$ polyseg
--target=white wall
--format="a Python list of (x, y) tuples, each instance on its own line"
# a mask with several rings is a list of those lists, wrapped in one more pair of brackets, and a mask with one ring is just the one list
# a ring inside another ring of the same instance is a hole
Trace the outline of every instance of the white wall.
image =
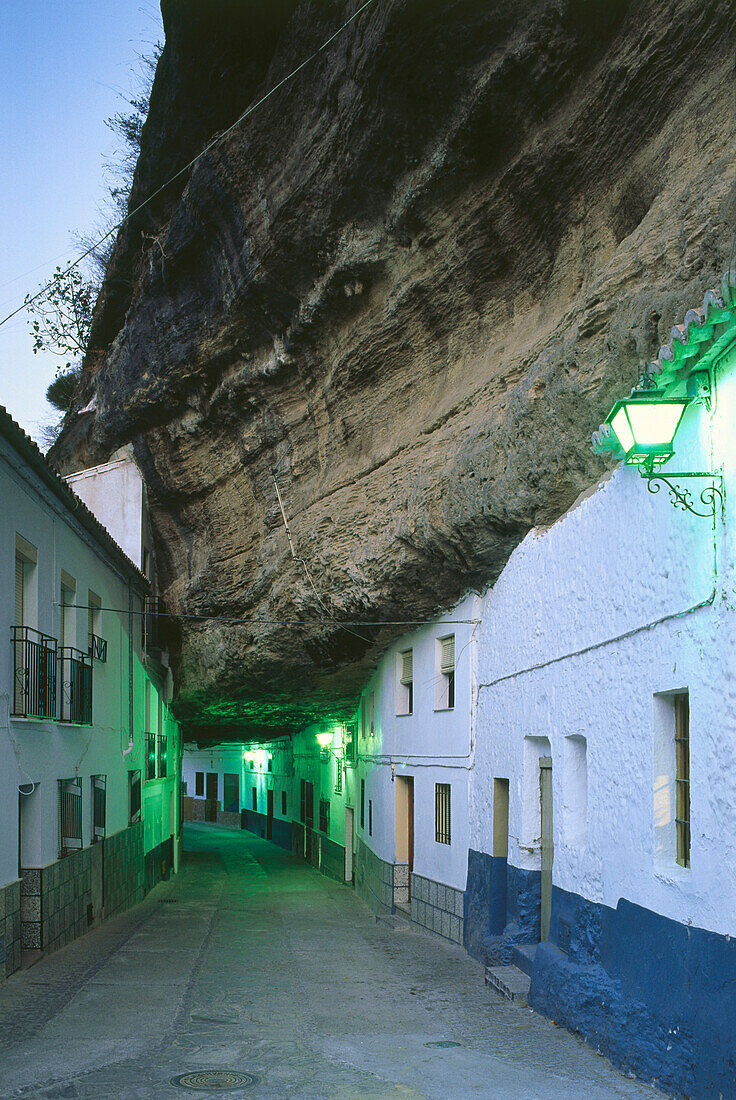
[(127, 456), (102, 465), (75, 473), (65, 478), (70, 487), (84, 502), (134, 564), (141, 568), (144, 539), (144, 485), (142, 477), (132, 457)]
[[(0, 529), (0, 568), (7, 579), (0, 587), (0, 636), (6, 639), (0, 662), (0, 832), (0, 886), (17, 878), (18, 784), (36, 783), (41, 834), (31, 852), (35, 865), (45, 865), (58, 859), (58, 779), (82, 778), (84, 846), (91, 842), (91, 775), (107, 775), (107, 835), (111, 835), (128, 825), (128, 770), (144, 768), (143, 686), (146, 676), (141, 649), (139, 614), (133, 617), (134, 750), (123, 756), (129, 742), (129, 669), (128, 581), (108, 553), (78, 524), (72, 512), (35, 476), (7, 441), (0, 438), (0, 497), (3, 501), (3, 523)], [(102, 611), (98, 631), (107, 642), (107, 663), (93, 662), (93, 726), (79, 727), (50, 720), (38, 721), (12, 718), (13, 658), (9, 641), (14, 620), (14, 567), (17, 533), (39, 552), (35, 578), (37, 611), (27, 623), (58, 639), (60, 635), (60, 594), (62, 570), (76, 581), (76, 603), (84, 605), (73, 612), (73, 645), (86, 652), (88, 647), (86, 606), (90, 589), (100, 597), (103, 607), (123, 610)], [(177, 727), (169, 715), (169, 779), (160, 785), (160, 796), (168, 810), (171, 791), (176, 792)], [(154, 810), (154, 801), (144, 798), (144, 815)], [(133, 593), (133, 608), (141, 610), (141, 594)]]
[[(366, 702), (374, 695), (375, 721), (373, 735), (358, 730), (359, 777), (366, 781), (365, 825), (362, 830), (357, 816), (358, 834), (380, 858), (394, 863), (396, 850), (395, 789), (391, 774), (414, 777), (414, 872), (458, 889), (464, 889), (467, 875), (468, 826), (467, 785), (474, 754), (473, 707), (476, 656), (475, 623), (479, 616), (480, 600), (469, 595), (452, 610), (430, 624), (402, 637), (388, 649), (362, 695)], [(439, 638), (455, 633), (455, 706), (451, 710), (440, 708)], [(413, 649), (413, 709), (411, 715), (397, 713), (397, 671), (402, 651)], [(435, 841), (435, 783), (451, 783), (451, 845)], [(368, 834), (368, 800), (373, 800), (373, 835)]]
[[(736, 385), (730, 376), (719, 380), (717, 405), (712, 420), (702, 407), (690, 407), (677, 438), (673, 469), (706, 470), (723, 462), (729, 491), (726, 527), (672, 508), (666, 489), (653, 497), (635, 469), (623, 467), (547, 531), (533, 531), (516, 550), (493, 589), (485, 596), (479, 642), (479, 700), (476, 768), (471, 783), (471, 846), (491, 852), (493, 776), (510, 778), (510, 862), (519, 867), (539, 868), (537, 756), (550, 750), (553, 761), (554, 884), (613, 907), (621, 896), (675, 919), (724, 933), (736, 932), (736, 796), (733, 759), (736, 742), (736, 657), (734, 641), (735, 455), (732, 436), (736, 413)], [(670, 787), (663, 778), (663, 763), (674, 767), (671, 695), (687, 688), (690, 698), (692, 868), (676, 865)]]

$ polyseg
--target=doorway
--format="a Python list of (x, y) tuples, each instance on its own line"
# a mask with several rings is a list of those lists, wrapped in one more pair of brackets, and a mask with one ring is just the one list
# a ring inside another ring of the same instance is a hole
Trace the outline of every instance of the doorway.
[(396, 864), (407, 864), (406, 883), (406, 902), (411, 900), (411, 875), (413, 870), (414, 850), (414, 781), (413, 776), (395, 776), (395, 854)]
[(354, 813), (352, 807), (346, 807), (345, 814), (345, 869), (344, 874), (346, 882), (353, 883), (353, 875)]
[(273, 828), (274, 806), (274, 793), (272, 788), (267, 788), (267, 805), (266, 838), (268, 840), (272, 840)]
[(206, 808), (205, 817), (207, 821), (217, 822), (218, 796), (218, 773), (207, 772), (206, 775)]
[(539, 760), (541, 831), (541, 923), (540, 940), (545, 941), (549, 940), (552, 890), (552, 873), (554, 854), (553, 836), (552, 775), (552, 757), (542, 755)]

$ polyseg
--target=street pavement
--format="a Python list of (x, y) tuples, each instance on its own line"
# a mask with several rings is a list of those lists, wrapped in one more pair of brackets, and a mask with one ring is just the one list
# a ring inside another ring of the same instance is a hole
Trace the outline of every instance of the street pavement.
[[(204, 824), (185, 826), (186, 857), (180, 875), (156, 887), (144, 902), (0, 985), (0, 1097), (184, 1100), (186, 1096), (279, 1100), (382, 1100), (386, 1098), (487, 1098), (491, 1100), (605, 1100), (609, 1098), (662, 1098), (662, 1093), (624, 1076), (575, 1037), (529, 1010), (508, 1003), (484, 986), (482, 966), (452, 944), (424, 932), (377, 920), (348, 887), (332, 882), (278, 848), (249, 834)], [(216, 1070), (244, 1074), (243, 1083), (235, 1088), (193, 1091), (171, 1081), (183, 1073)]]

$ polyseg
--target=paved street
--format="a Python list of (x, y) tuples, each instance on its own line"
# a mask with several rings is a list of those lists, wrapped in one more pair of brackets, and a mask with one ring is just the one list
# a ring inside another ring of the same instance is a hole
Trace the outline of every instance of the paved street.
[[(159, 885), (141, 905), (0, 985), (0, 1096), (54, 1098), (172, 1098), (190, 1096), (305, 1098), (477, 1097), (520, 1100), (654, 1098), (663, 1094), (626, 1078), (572, 1036), (531, 1012), (506, 1003), (484, 987), (482, 967), (451, 944), (412, 930), (399, 931), (374, 918), (350, 890), (328, 880), (263, 840), (208, 825), (186, 826), (187, 860), (177, 880)], [(217, 1068), (249, 1074), (258, 1081), (227, 1091), (192, 1092), (170, 1082), (178, 1073)]]

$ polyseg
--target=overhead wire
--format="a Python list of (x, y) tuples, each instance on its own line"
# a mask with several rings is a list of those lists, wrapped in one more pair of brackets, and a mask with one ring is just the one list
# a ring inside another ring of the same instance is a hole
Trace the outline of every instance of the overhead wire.
[(186, 173), (201, 159), (233, 131), (260, 106), (308, 65), (334, 41), (348, 25), (360, 16), (363, 12), (377, 0), (366, 0), (363, 4), (331, 35), (310, 55), (254, 103), (249, 106), (232, 124), (206, 144), (202, 150), (106, 232), (73, 261), (57, 276), (51, 279), (34, 294), (25, 298), (22, 304), (0, 320), (0, 327), (38, 300), (44, 297), (57, 281), (64, 278), (128, 222), (147, 206), (174, 182)]
[[(157, 617), (208, 622), (221, 622), (234, 625), (243, 624), (302, 625), (309, 626), (329, 623), (333, 625), (344, 626), (369, 627), (398, 626), (415, 627), (425, 625), (432, 625), (438, 622), (437, 618), (421, 620), (376, 620), (372, 621), (352, 620), (341, 620), (331, 616), (324, 618), (299, 619), (279, 617), (265, 617), (261, 616), (245, 617), (222, 616), (202, 614), (156, 611)], [(136, 616), (150, 615), (150, 610), (133, 610), (95, 605), (94, 610), (102, 612)], [(450, 619), (442, 618), (440, 625), (451, 624), (475, 625), (481, 620), (475, 619)], [(90, 604), (65, 604), (67, 608), (89, 610)]]

